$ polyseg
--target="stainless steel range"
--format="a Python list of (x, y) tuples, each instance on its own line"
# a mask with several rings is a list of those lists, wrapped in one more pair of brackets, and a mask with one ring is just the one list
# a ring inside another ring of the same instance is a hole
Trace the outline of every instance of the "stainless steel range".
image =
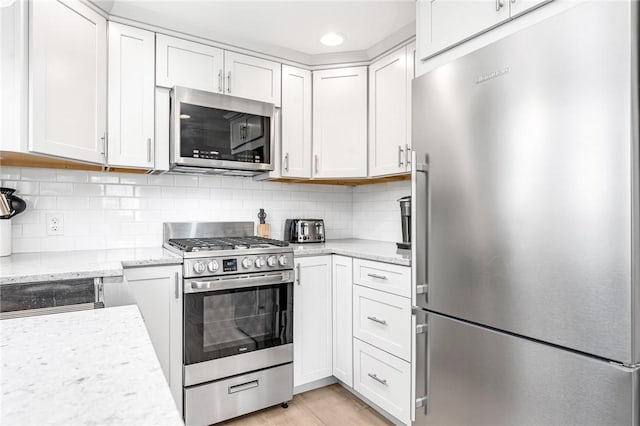
[(292, 398), (293, 384), (293, 252), (286, 242), (253, 236), (254, 222), (205, 222), (201, 223), (164, 223), (164, 247), (183, 256), (183, 290), (184, 294), (183, 317), (183, 356), (184, 416), (186, 425), (207, 425), (280, 403), (284, 405)]

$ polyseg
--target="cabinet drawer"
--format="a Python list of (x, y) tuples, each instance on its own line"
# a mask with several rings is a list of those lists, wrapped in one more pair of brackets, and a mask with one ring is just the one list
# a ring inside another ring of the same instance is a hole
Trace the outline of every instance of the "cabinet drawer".
[(364, 286), (409, 298), (411, 297), (411, 278), (410, 267), (396, 265), (358, 259), (354, 259), (354, 283)]
[(411, 424), (410, 415), (411, 371), (409, 363), (402, 360), (359, 340), (354, 337), (354, 384), (355, 390), (404, 423)]
[(409, 299), (385, 293), (356, 285), (354, 289), (353, 324), (354, 336), (385, 351), (408, 361), (411, 359), (411, 303)]

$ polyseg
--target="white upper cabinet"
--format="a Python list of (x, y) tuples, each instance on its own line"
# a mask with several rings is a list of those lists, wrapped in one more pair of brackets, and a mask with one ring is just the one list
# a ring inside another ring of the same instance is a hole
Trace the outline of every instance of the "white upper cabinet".
[(409, 171), (411, 140), (410, 116), (411, 106), (411, 81), (413, 77), (413, 63), (414, 49), (412, 45), (403, 48), (398, 51), (375, 62), (369, 68), (369, 176), (379, 176), (402, 173)]
[(275, 62), (227, 51), (224, 54), (225, 81), (224, 82), (225, 92), (230, 95), (251, 99), (274, 104), (280, 107), (281, 75), (281, 64)]
[(355, 178), (367, 176), (367, 67), (351, 67), (313, 72), (313, 151), (312, 168), (313, 178)]
[(109, 113), (108, 132), (108, 164), (112, 166), (154, 168), (154, 70), (155, 38), (154, 33), (120, 24), (109, 22), (109, 72), (108, 109)]
[(282, 123), (282, 176), (286, 177), (311, 178), (311, 111), (312, 107), (311, 90), (311, 72), (289, 66), (282, 65), (282, 107), (281, 111)]
[(417, 52), (419, 60), (428, 58), (443, 50), (454, 46), (468, 39), (484, 32), (522, 13), (551, 0), (417, 0), (416, 10), (417, 30)]
[(78, 1), (31, 1), (30, 6), (30, 134), (29, 147), (31, 151), (88, 162), (103, 163), (106, 139), (107, 77), (107, 35), (105, 18)]
[(156, 85), (168, 88), (175, 86), (181, 86), (216, 93), (221, 93), (280, 105), (281, 67), (279, 63), (223, 50), (218, 48), (157, 33), (156, 40)]
[(217, 93), (223, 93), (223, 76), (224, 50), (206, 45), (160, 34), (156, 35), (156, 85), (169, 88), (176, 86), (182, 86)]

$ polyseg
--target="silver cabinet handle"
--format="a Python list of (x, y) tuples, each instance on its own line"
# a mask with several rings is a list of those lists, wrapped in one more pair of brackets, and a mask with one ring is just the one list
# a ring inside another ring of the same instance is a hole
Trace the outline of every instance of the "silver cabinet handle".
[(254, 388), (259, 386), (259, 379), (258, 381), (257, 379), (252, 381), (236, 385), (230, 386), (228, 388), (228, 394), (231, 394)]
[(383, 280), (387, 280), (388, 278), (385, 276), (372, 273), (368, 273), (367, 276), (369, 276), (369, 277)]
[(284, 167), (285, 171), (289, 172), (289, 153), (286, 153), (285, 156), (285, 163)]
[(301, 270), (299, 262), (296, 266), (296, 281), (298, 285), (301, 285), (300, 278)]
[(103, 134), (100, 138), (101, 144), (101, 152), (99, 152), (103, 155), (105, 155), (106, 149), (106, 139), (107, 135), (106, 132), (103, 132)]
[(151, 162), (151, 142), (152, 142), (151, 138), (148, 138), (147, 141), (147, 161), (150, 162)]
[(317, 174), (319, 169), (318, 165), (319, 159), (318, 155), (317, 154), (314, 156), (315, 166), (315, 173)]
[(401, 167), (403, 166), (403, 155), (404, 151), (401, 145), (399, 145), (398, 148), (399, 149), (398, 154), (398, 166)]
[(222, 87), (223, 73), (222, 69), (220, 69), (218, 75), (218, 92), (222, 93), (223, 91)]
[(369, 316), (367, 316), (367, 320), (368, 319), (379, 324), (383, 325), (387, 325), (387, 324), (386, 320), (382, 320), (375, 317)]
[(496, 0), (496, 11), (499, 12), (504, 5), (503, 1), (501, 0)]
[(411, 163), (411, 152), (410, 148), (408, 144), (405, 144), (405, 164), (407, 168), (409, 168)]
[(385, 379), (381, 379), (374, 373), (368, 373), (368, 376), (374, 380), (386, 386), (387, 386), (387, 380)]
[(227, 93), (231, 93), (231, 71), (229, 71), (227, 77)]
[(413, 342), (415, 359), (413, 367), (415, 372), (421, 371), (425, 374), (415, 374), (415, 415), (420, 414), (418, 409), (422, 407), (422, 414), (427, 416), (429, 409), (429, 365), (430, 349), (428, 343), (428, 316), (427, 312), (417, 308), (412, 308), (412, 323), (415, 323), (415, 341)]
[(175, 274), (174, 280), (175, 278), (175, 288), (174, 293), (175, 299), (179, 299), (179, 275), (177, 271)]

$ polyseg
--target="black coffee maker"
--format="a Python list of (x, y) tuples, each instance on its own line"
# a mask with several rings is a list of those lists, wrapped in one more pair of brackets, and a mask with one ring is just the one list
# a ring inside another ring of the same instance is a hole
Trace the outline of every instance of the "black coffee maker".
[(406, 196), (399, 199), (401, 215), (402, 237), (402, 242), (396, 243), (399, 249), (411, 249), (411, 196)]

